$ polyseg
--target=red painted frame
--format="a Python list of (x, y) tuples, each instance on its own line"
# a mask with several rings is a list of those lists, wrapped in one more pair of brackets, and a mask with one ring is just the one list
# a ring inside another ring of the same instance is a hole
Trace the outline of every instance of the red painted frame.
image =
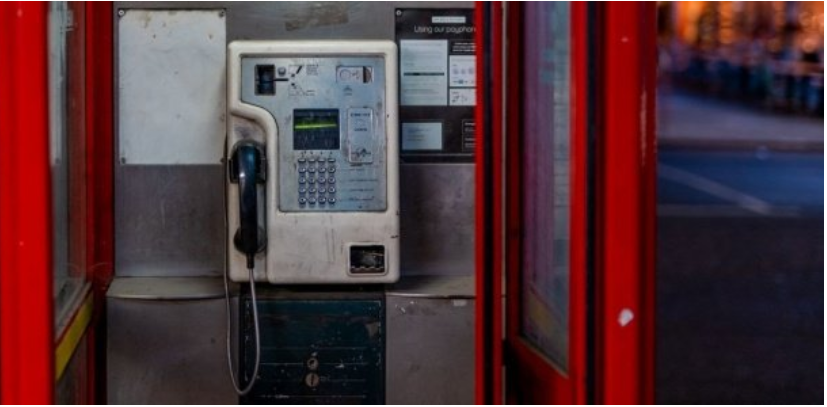
[[(572, 2), (572, 128), (572, 175), (570, 307), (570, 361), (568, 375), (561, 374), (520, 336), (520, 261), (522, 229), (520, 160), (522, 131), (518, 114), (522, 101), (520, 91), (522, 62), (520, 4), (508, 4), (507, 96), (506, 181), (506, 217), (507, 325), (508, 401), (550, 404), (600, 403), (615, 404), (650, 403), (654, 401), (655, 168), (654, 107), (656, 63), (655, 8), (653, 4), (628, 2), (593, 5)], [(624, 309), (632, 312), (633, 319), (622, 325), (618, 318)], [(586, 274), (591, 259), (593, 277)], [(590, 130), (594, 145), (587, 144)], [(593, 193), (591, 213), (588, 193)], [(587, 235), (590, 221), (593, 236)], [(595, 77), (587, 77), (592, 67)], [(594, 164), (589, 166), (589, 153)]]
[[(598, 302), (597, 349), (599, 373), (597, 377), (597, 402), (609, 404), (654, 403), (654, 338), (656, 218), (655, 195), (656, 150), (654, 128), (655, 123), (656, 49), (656, 7), (654, 3), (619, 2), (604, 4), (600, 41), (602, 93), (598, 108), (602, 131), (598, 163), (599, 182), (597, 200), (599, 240), (596, 290)], [(625, 324), (621, 323), (621, 312), (631, 311), (633, 318)]]
[(508, 239), (506, 243), (507, 285), (507, 335), (506, 344), (508, 357), (509, 375), (507, 396), (509, 403), (523, 402), (549, 404), (583, 404), (587, 402), (586, 383), (586, 214), (587, 207), (586, 184), (587, 157), (586, 153), (587, 69), (586, 3), (574, 2), (571, 6), (571, 80), (570, 95), (571, 109), (571, 153), (570, 172), (571, 176), (570, 251), (569, 360), (568, 374), (562, 374), (522, 337), (520, 325), (521, 317), (521, 298), (522, 206), (522, 183), (521, 166), (523, 129), (521, 125), (522, 87), (522, 4), (508, 3), (508, 40), (512, 47), (507, 51), (508, 77), (507, 138), (506, 226)]
[(87, 192), (87, 237), (88, 273), (93, 289), (95, 307), (90, 328), (87, 332), (87, 365), (89, 369), (88, 391), (94, 403), (103, 403), (106, 399), (106, 360), (105, 343), (96, 340), (104, 337), (105, 294), (114, 274), (114, 205), (113, 186), (114, 150), (113, 133), (114, 129), (113, 108), (113, 2), (86, 2), (86, 96)]
[(0, 401), (4, 404), (48, 404), (54, 401), (54, 326), (52, 302), (52, 253), (51, 200), (49, 154), (47, 55), (47, 3), (40, 2), (0, 3), (0, 87), (0, 205)]
[(476, 366), (475, 371), (475, 401), (479, 404), (502, 404), (504, 394), (503, 383), (502, 312), (503, 240), (503, 202), (501, 194), (503, 186), (503, 153), (502, 142), (503, 117), (502, 102), (504, 97), (502, 84), (503, 26), (503, 2), (475, 2), (475, 32), (477, 76), (477, 95), (475, 112), (476, 134), (475, 165), (475, 226), (475, 266), (476, 270), (475, 337)]

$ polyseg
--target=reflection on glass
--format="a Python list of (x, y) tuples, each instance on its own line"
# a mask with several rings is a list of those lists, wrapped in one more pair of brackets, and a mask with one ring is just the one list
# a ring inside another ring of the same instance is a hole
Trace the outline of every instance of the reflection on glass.
[(524, 227), (521, 278), (521, 331), (524, 338), (551, 360), (556, 367), (565, 373), (568, 369), (569, 351), (569, 292), (570, 126), (569, 88), (570, 72), (570, 6), (568, 2), (525, 3), (524, 12), (523, 108), (523, 150), (522, 223)]
[(51, 2), (49, 10), (48, 32), (49, 68), (49, 112), (53, 242), (53, 259), (55, 322), (58, 333), (71, 316), (78, 302), (85, 283), (85, 183), (84, 179), (85, 157), (83, 99), (83, 62), (82, 5), (62, 2)]

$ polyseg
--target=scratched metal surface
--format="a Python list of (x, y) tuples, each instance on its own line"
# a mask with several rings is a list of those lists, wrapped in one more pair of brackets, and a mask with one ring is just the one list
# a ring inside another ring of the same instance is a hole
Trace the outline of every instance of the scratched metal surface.
[(109, 297), (107, 301), (107, 404), (234, 404), (238, 402), (228, 375), (224, 338), (225, 332), (224, 299), (165, 301), (151, 301)]
[[(223, 347), (223, 309), (220, 300), (178, 301), (154, 300), (142, 301), (110, 297), (108, 309), (109, 403), (232, 404), (238, 401), (229, 384)], [(117, 162), (115, 172), (116, 274), (121, 277), (171, 277), (220, 276), (225, 262), (224, 238), (223, 169), (222, 165), (134, 165)], [(407, 164), (400, 167), (402, 258), (402, 275), (473, 276), (473, 164)], [(407, 402), (426, 399), (472, 403), (473, 369), (473, 299), (461, 307), (444, 298), (420, 304), (436, 313), (389, 315), (387, 383), (388, 401)], [(353, 2), (345, 3), (293, 2), (251, 3), (163, 2), (141, 3), (119, 2), (114, 5), (113, 18), (117, 42), (118, 8), (192, 9), (225, 8), (227, 21), (227, 41), (238, 39), (394, 39), (394, 8), (423, 7), (419, 2)], [(442, 2), (423, 5), (430, 8), (453, 7), (474, 7), (472, 2)], [(412, 366), (421, 357), (420, 370)], [(116, 112), (118, 81), (115, 77)], [(411, 301), (399, 296), (394, 301)], [(113, 155), (119, 150), (117, 138)]]
[[(224, 270), (223, 166), (219, 165), (133, 165), (117, 162), (115, 170), (115, 210), (116, 274), (120, 276), (154, 277), (161, 276), (217, 276)], [(400, 167), (401, 213), (402, 275), (473, 275), (474, 197), (473, 164), (408, 164)], [(253, 3), (201, 2), (117, 2), (114, 7), (115, 36), (118, 41), (118, 10), (134, 8), (179, 9), (226, 9), (227, 42), (238, 39), (394, 39), (395, 8), (424, 7), (422, 2), (257, 2)], [(472, 2), (441, 2), (424, 5), (430, 8), (473, 7)], [(206, 134), (202, 142), (211, 142)], [(118, 102), (116, 77), (116, 112)]]
[[(339, 299), (331, 299), (325, 292), (293, 293), (289, 297), (278, 291), (265, 289), (260, 292), (258, 308), (262, 342), (262, 351), (258, 382), (249, 395), (241, 399), (242, 404), (383, 404), (385, 400), (385, 342), (384, 299), (381, 292), (350, 291), (348, 295), (343, 296), (341, 291), (335, 292)], [(242, 378), (251, 374), (255, 351), (249, 294), (242, 294), (241, 335), (239, 339), (243, 361), (241, 368)]]

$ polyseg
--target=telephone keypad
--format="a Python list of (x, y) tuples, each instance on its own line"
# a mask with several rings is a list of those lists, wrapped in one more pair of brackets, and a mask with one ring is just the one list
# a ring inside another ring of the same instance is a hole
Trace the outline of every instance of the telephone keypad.
[(335, 163), (337, 159), (330, 157), (326, 158), (322, 157), (302, 157), (296, 159), (299, 176), (298, 201), (301, 206), (318, 204), (323, 205), (328, 204), (333, 206), (336, 202), (336, 189), (334, 185), (336, 180), (333, 174), (336, 170)]

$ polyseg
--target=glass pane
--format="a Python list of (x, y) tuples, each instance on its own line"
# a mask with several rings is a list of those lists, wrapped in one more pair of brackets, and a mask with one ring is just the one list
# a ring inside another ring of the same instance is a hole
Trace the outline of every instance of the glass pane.
[(521, 327), (522, 335), (564, 372), (568, 369), (569, 309), (569, 288), (570, 126), (569, 88), (570, 72), (570, 7), (568, 2), (525, 3), (524, 11), (523, 112), (523, 152), (522, 223), (524, 228), (522, 260), (521, 291), (522, 310)]
[(54, 302), (57, 332), (72, 314), (79, 300), (85, 281), (85, 226), (86, 222), (85, 189), (84, 69), (84, 38), (82, 30), (83, 7), (81, 3), (51, 2), (49, 12), (49, 93), (50, 157), (52, 184)]

